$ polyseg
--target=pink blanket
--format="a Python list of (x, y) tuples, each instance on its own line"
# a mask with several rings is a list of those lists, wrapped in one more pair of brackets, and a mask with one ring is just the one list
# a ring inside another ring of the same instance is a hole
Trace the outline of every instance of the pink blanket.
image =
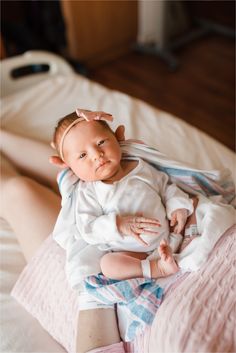
[[(235, 280), (236, 266), (235, 262), (236, 246), (236, 225), (228, 230), (217, 244), (207, 262), (199, 271), (188, 274), (177, 283), (169, 289), (151, 327), (147, 330), (132, 343), (126, 345), (127, 352), (134, 353), (197, 352), (231, 352), (236, 351), (235, 312)], [(69, 289), (64, 272), (65, 257), (63, 252), (52, 239), (48, 238), (32, 261), (24, 269), (13, 290), (12, 294), (32, 315), (36, 317), (44, 328), (69, 352), (75, 352), (75, 334), (78, 309), (78, 300), (76, 294)]]
[(235, 259), (236, 251), (236, 225), (228, 230), (217, 244), (205, 265), (199, 271), (188, 274), (184, 280), (170, 289), (165, 298), (157, 313), (153, 324), (150, 329), (141, 336), (137, 338), (129, 348), (133, 352), (137, 353), (146, 352), (154, 353), (185, 352), (236, 352), (236, 329), (235, 320), (236, 314), (235, 310), (236, 304), (236, 284), (235, 280), (236, 268), (236, 263)]

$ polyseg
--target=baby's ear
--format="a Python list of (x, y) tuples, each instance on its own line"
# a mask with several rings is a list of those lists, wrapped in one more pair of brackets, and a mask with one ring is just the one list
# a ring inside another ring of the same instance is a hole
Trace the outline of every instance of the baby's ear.
[(63, 168), (68, 168), (68, 167), (62, 160), (59, 156), (52, 156), (50, 157), (49, 158), (49, 162), (54, 165), (60, 168), (65, 169)]
[(117, 139), (119, 142), (124, 141), (125, 141), (125, 126), (123, 125), (119, 125), (121, 126), (118, 126), (115, 132), (115, 135)]

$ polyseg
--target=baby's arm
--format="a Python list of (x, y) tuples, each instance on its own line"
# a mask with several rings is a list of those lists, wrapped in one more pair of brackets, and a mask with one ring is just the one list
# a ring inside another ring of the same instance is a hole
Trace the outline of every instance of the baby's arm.
[(183, 191), (175, 184), (170, 182), (168, 175), (164, 173), (160, 173), (158, 184), (160, 195), (161, 193), (162, 200), (166, 208), (167, 217), (170, 221), (170, 225), (174, 227), (174, 233), (181, 233), (184, 228), (186, 222), (189, 215), (191, 215), (193, 211), (193, 204), (188, 194)]
[(88, 198), (83, 198), (83, 200), (79, 199), (76, 212), (76, 223), (78, 231), (81, 236), (87, 243), (95, 245), (109, 243), (113, 241), (121, 241), (122, 237), (117, 228), (116, 223), (116, 216), (115, 212), (111, 212), (107, 214), (103, 214), (101, 207), (98, 202), (94, 199)]
[[(78, 199), (76, 213), (76, 224), (79, 232), (82, 237), (87, 243), (96, 245), (122, 240), (124, 236), (128, 235), (132, 236), (143, 245), (148, 245), (140, 238), (140, 234), (158, 235), (157, 231), (153, 230), (156, 225), (157, 229), (160, 226), (159, 221), (139, 215), (122, 216), (113, 211), (104, 213), (104, 212), (96, 197), (96, 193), (92, 185), (86, 187), (86, 184), (82, 183), (79, 188), (78, 193)], [(152, 226), (152, 231), (145, 229)]]
[(81, 182), (78, 186), (77, 192), (76, 211), (76, 224), (79, 234), (87, 243), (95, 245), (106, 244), (113, 242), (122, 240), (122, 236), (118, 230), (116, 221), (117, 215), (113, 210), (103, 209), (100, 203), (98, 202), (97, 191), (92, 183)]

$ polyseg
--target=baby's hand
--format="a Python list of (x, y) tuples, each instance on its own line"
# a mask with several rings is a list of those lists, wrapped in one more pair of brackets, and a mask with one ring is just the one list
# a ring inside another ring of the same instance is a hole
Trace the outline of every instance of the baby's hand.
[[(161, 226), (159, 221), (156, 219), (148, 218), (141, 216), (117, 216), (117, 227), (119, 232), (124, 235), (129, 235), (133, 237), (143, 245), (147, 246), (148, 245), (140, 236), (141, 234), (148, 235), (152, 235), (156, 236), (160, 233), (154, 229)], [(150, 227), (154, 230), (148, 230), (149, 226)]]
[(184, 228), (186, 222), (188, 217), (188, 210), (183, 208), (182, 209), (178, 209), (172, 212), (171, 216), (170, 225), (172, 227), (174, 227), (173, 232), (179, 234), (181, 233)]

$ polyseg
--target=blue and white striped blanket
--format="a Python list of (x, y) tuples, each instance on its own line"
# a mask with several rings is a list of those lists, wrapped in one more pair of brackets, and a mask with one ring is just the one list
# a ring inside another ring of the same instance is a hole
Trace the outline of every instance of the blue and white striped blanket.
[(123, 307), (123, 314), (129, 317), (130, 324), (126, 327), (126, 331), (124, 337), (125, 341), (132, 341), (138, 333), (143, 330), (147, 325), (151, 325), (157, 310), (161, 303), (164, 290), (157, 284), (155, 280), (144, 278), (136, 278), (128, 280), (114, 280), (106, 278), (104, 275), (100, 274), (96, 276), (89, 276), (85, 281), (85, 287), (87, 291), (99, 301), (108, 305), (115, 304)]
[(230, 170), (226, 169), (221, 170), (203, 170), (192, 168), (187, 165), (174, 160), (169, 159), (166, 155), (160, 152), (156, 149), (145, 144), (136, 143), (131, 140), (124, 141), (126, 142), (121, 142), (122, 154), (124, 158), (140, 157), (141, 158), (159, 170), (164, 172), (169, 175), (171, 181), (179, 186), (183, 190), (194, 195), (201, 194), (207, 197), (221, 196), (223, 202), (231, 204), (234, 202), (236, 196), (235, 191), (235, 185)]
[[(141, 158), (159, 170), (164, 172), (169, 175), (171, 181), (179, 186), (183, 190), (194, 195), (201, 194), (207, 197), (221, 196), (223, 201), (230, 204), (233, 204), (236, 196), (235, 191), (235, 185), (231, 173), (228, 169), (218, 170), (203, 170), (192, 168), (187, 165), (174, 160), (169, 159), (166, 155), (158, 151), (158, 150), (143, 143), (139, 143), (128, 140), (120, 143), (123, 158), (128, 159), (132, 159), (135, 157)], [(62, 185), (65, 179), (64, 177), (68, 169), (67, 169), (58, 174), (58, 184), (63, 198), (70, 198), (75, 186), (78, 181), (78, 177), (71, 175), (71, 184)], [(63, 192), (63, 187), (66, 188), (66, 192)]]

